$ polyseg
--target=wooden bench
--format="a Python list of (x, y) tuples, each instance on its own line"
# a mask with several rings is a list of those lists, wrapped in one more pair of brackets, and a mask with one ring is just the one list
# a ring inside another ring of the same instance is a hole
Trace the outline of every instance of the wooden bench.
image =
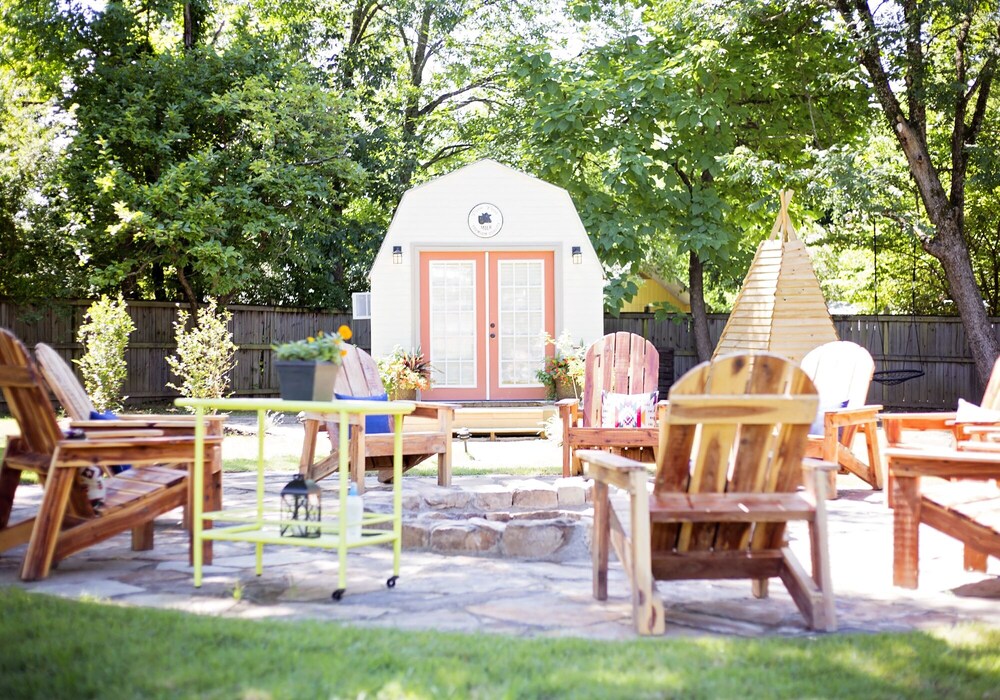
[(988, 556), (1000, 557), (1000, 492), (995, 481), (1000, 477), (1000, 453), (971, 443), (961, 443), (958, 449), (929, 450), (910, 447), (891, 447), (886, 450), (893, 509), (893, 585), (909, 588), (917, 588), (919, 573), (919, 525), (925, 524), (962, 542), (965, 548), (964, 563), (966, 570), (985, 571)]

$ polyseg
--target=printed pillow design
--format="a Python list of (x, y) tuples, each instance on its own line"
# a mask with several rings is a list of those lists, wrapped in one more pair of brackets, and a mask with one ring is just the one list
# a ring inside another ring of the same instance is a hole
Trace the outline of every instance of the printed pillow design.
[(636, 394), (621, 394), (602, 391), (602, 427), (609, 428), (631, 428), (652, 427), (656, 425), (655, 416), (655, 406), (658, 400), (658, 391)]

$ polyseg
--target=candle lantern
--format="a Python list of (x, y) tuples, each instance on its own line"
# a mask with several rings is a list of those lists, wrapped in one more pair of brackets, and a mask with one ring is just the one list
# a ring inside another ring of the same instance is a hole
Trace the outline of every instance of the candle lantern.
[(319, 524), (321, 517), (321, 492), (317, 484), (312, 479), (305, 479), (302, 474), (296, 474), (293, 479), (281, 490), (281, 517), (282, 523), (280, 529), (281, 536), (294, 537), (315, 538), (321, 535)]

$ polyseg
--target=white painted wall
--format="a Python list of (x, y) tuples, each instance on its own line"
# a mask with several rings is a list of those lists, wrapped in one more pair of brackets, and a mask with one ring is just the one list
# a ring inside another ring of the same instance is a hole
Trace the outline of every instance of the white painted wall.
[[(491, 160), (482, 160), (407, 191), (404, 195), (371, 270), (371, 332), (373, 357), (388, 355), (396, 344), (408, 349), (419, 347), (419, 252), (430, 250), (467, 251), (515, 250), (549, 250), (554, 252), (555, 286), (555, 336), (566, 330), (574, 340), (589, 344), (603, 336), (603, 271), (567, 191)], [(498, 235), (484, 239), (473, 234), (468, 225), (469, 211), (482, 202), (496, 205), (503, 213), (503, 225)], [(584, 262), (574, 265), (571, 254), (572, 246), (581, 246)], [(402, 246), (403, 264), (392, 264), (392, 247)]]

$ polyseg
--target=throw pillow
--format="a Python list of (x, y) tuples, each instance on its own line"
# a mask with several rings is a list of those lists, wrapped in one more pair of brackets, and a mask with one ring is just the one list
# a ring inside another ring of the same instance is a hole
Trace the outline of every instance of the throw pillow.
[(630, 428), (651, 427), (656, 425), (655, 416), (655, 406), (658, 400), (658, 391), (636, 394), (621, 394), (603, 391), (601, 409), (601, 426), (607, 428)]
[[(99, 412), (95, 410), (91, 410), (89, 416), (90, 420), (117, 420), (118, 416), (112, 411)], [(118, 474), (131, 468), (131, 464), (124, 464), (122, 465), (113, 465), (109, 467), (112, 474)]]
[(816, 418), (814, 422), (810, 427), (809, 432), (810, 435), (823, 435), (825, 432), (825, 413), (848, 407), (849, 400), (837, 401), (825, 401), (821, 396), (818, 410)]
[(955, 419), (956, 423), (985, 423), (1000, 422), (1000, 411), (987, 409), (963, 399), (959, 399)]
[[(365, 416), (365, 434), (378, 434), (389, 433), (393, 431), (389, 415), (385, 414), (380, 415), (374, 414)], [(388, 397), (386, 393), (375, 395), (368, 397), (357, 397), (335, 393), (335, 399), (340, 400), (388, 401)]]

